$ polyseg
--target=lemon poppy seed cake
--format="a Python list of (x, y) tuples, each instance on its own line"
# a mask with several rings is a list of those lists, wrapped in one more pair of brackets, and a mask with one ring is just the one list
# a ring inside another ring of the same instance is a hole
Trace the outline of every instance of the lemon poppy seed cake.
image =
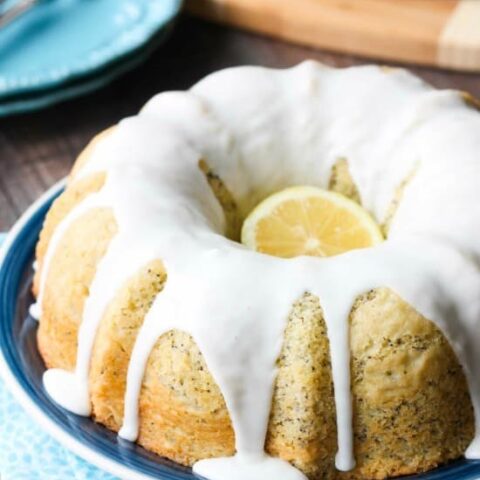
[(54, 401), (71, 412), (90, 417), (151, 451), (185, 465), (210, 480), (380, 479), (421, 472), (460, 457), (480, 458), (480, 202), (480, 115), (459, 92), (436, 90), (405, 71), (371, 66), (337, 69), (306, 62), (286, 71), (243, 66), (211, 74), (188, 91), (157, 94), (139, 113), (96, 137), (76, 161), (64, 193), (51, 205), (38, 244), (32, 313), (39, 318), (38, 346), (47, 367), (43, 384)]

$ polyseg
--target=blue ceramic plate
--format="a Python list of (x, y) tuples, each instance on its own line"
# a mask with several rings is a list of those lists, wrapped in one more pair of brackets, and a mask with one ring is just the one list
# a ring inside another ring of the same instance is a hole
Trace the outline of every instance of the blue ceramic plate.
[[(28, 314), (28, 308), (32, 301), (30, 290), (32, 275), (31, 265), (35, 246), (44, 217), (51, 203), (63, 188), (62, 182), (49, 191), (24, 214), (8, 236), (0, 254), (0, 370), (7, 385), (26, 410), (54, 437), (63, 445), (93, 464), (121, 478), (132, 480), (195, 480), (190, 470), (148, 452), (136, 445), (121, 440), (113, 433), (89, 419), (70, 414), (50, 401), (43, 388), (41, 378), (45, 367), (37, 351), (35, 337), (37, 324)], [(480, 478), (480, 461), (460, 460), (449, 465), (422, 475), (407, 477), (413, 480), (471, 480)]]
[(10, 99), (5, 102), (0, 102), (0, 117), (18, 114), (25, 113), (47, 107), (82, 95), (98, 89), (108, 84), (121, 74), (132, 69), (143, 61), (144, 57), (140, 55), (130, 61), (127, 61), (103, 74), (88, 79), (84, 81), (39, 94), (39, 95)]
[[(125, 56), (132, 54), (169, 23), (179, 12), (183, 0), (41, 0), (37, 6), (0, 30), (0, 98), (54, 87), (92, 73)], [(11, 4), (15, 0), (9, 0), (6, 5)]]
[(122, 62), (116, 62), (107, 68), (85, 77), (81, 77), (78, 81), (67, 82), (56, 88), (37, 91), (32, 94), (10, 96), (3, 100), (0, 97), (0, 117), (23, 113), (47, 107), (90, 92), (98, 89), (108, 84), (116, 78), (126, 72), (133, 69), (147, 59), (152, 52), (165, 37), (170, 29), (165, 28), (145, 47), (122, 59)]

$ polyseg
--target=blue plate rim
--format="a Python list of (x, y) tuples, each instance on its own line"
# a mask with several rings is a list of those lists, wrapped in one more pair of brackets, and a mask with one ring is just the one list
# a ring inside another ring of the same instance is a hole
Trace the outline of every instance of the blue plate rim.
[[(77, 62), (74, 67), (55, 69), (49, 68), (40, 73), (35, 73), (35, 82), (33, 83), (29, 80), (33, 74), (29, 76), (24, 76), (8, 80), (6, 87), (0, 89), (0, 99), (5, 99), (9, 97), (41, 90), (54, 88), (68, 81), (72, 81), (88, 74), (94, 74), (96, 70), (101, 69), (133, 53), (147, 42), (173, 20), (179, 13), (183, 5), (183, 0), (154, 0), (158, 1), (169, 1), (169, 7), (166, 14), (149, 14), (147, 19), (137, 23), (124, 31), (139, 31), (127, 44), (120, 45), (117, 38), (113, 37), (111, 41), (101, 46), (102, 55), (98, 55), (95, 60)], [(100, 51), (99, 47), (94, 51)], [(13, 81), (13, 85), (7, 85)]]
[[(43, 429), (57, 440), (65, 447), (92, 464), (120, 478), (132, 480), (158, 480), (159, 478), (139, 472), (119, 463), (88, 447), (58, 425), (33, 401), (14, 374), (5, 357), (3, 348), (0, 348), (0, 374), (7, 387), (25, 410)], [(44, 205), (53, 200), (62, 190), (66, 183), (66, 179), (62, 179), (46, 192), (26, 210), (7, 235), (0, 249), (0, 272), (9, 251), (18, 236), (28, 225), (30, 221)]]
[[(8, 96), (4, 99), (0, 98), (0, 118), (15, 115), (26, 113), (40, 109), (49, 107), (57, 104), (89, 93), (104, 87), (112, 82), (119, 77), (132, 70), (148, 59), (160, 42), (164, 40), (167, 33), (166, 29), (162, 34), (162, 37), (152, 46), (137, 50), (133, 57), (127, 56), (119, 63), (109, 67), (102, 74), (94, 76), (72, 85), (60, 86), (56, 89), (52, 90), (49, 89), (45, 92), (39, 90), (37, 95), (23, 99), (15, 96), (15, 100), (10, 100)], [(164, 30), (168, 27), (164, 25)]]
[[(5, 355), (7, 351), (3, 342), (0, 337), (0, 376), (16, 399), (29, 415), (48, 433), (65, 447), (88, 462), (117, 477), (130, 480), (158, 480), (162, 478), (166, 479), (175, 480), (199, 478), (194, 475), (166, 470), (159, 464), (159, 471), (154, 475), (139, 471), (135, 466), (131, 466), (121, 463), (113, 457), (96, 450), (87, 443), (79, 440), (74, 436), (73, 432), (56, 423), (52, 417), (29, 395), (28, 391), (17, 376)], [(16, 241), (29, 229), (29, 225), (60, 193), (66, 185), (66, 177), (58, 182), (30, 206), (15, 224), (6, 237), (0, 247), (0, 280), (7, 259), (14, 250)], [(401, 478), (415, 480), (471, 480), (480, 479), (480, 461), (474, 461), (462, 460), (425, 473)]]

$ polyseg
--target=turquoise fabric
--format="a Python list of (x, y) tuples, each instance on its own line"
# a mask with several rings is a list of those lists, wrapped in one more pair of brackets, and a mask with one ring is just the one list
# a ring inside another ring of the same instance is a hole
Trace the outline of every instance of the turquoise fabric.
[[(25, 412), (8, 391), (0, 378), (0, 480), (116, 480), (116, 478), (87, 463), (66, 449), (59, 443), (43, 431)], [(0, 234), (0, 245), (5, 236)]]

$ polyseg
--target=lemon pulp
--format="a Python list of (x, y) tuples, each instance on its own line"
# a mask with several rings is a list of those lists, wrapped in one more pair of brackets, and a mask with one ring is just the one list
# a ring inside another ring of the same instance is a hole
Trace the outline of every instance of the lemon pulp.
[(301, 255), (318, 256), (332, 256), (354, 249), (370, 247), (383, 241), (382, 233), (370, 214), (355, 202), (340, 194), (311, 186), (296, 186), (285, 189), (266, 198), (251, 212), (244, 222), (241, 234), (241, 241), (248, 247), (260, 252), (280, 257), (289, 258)]

